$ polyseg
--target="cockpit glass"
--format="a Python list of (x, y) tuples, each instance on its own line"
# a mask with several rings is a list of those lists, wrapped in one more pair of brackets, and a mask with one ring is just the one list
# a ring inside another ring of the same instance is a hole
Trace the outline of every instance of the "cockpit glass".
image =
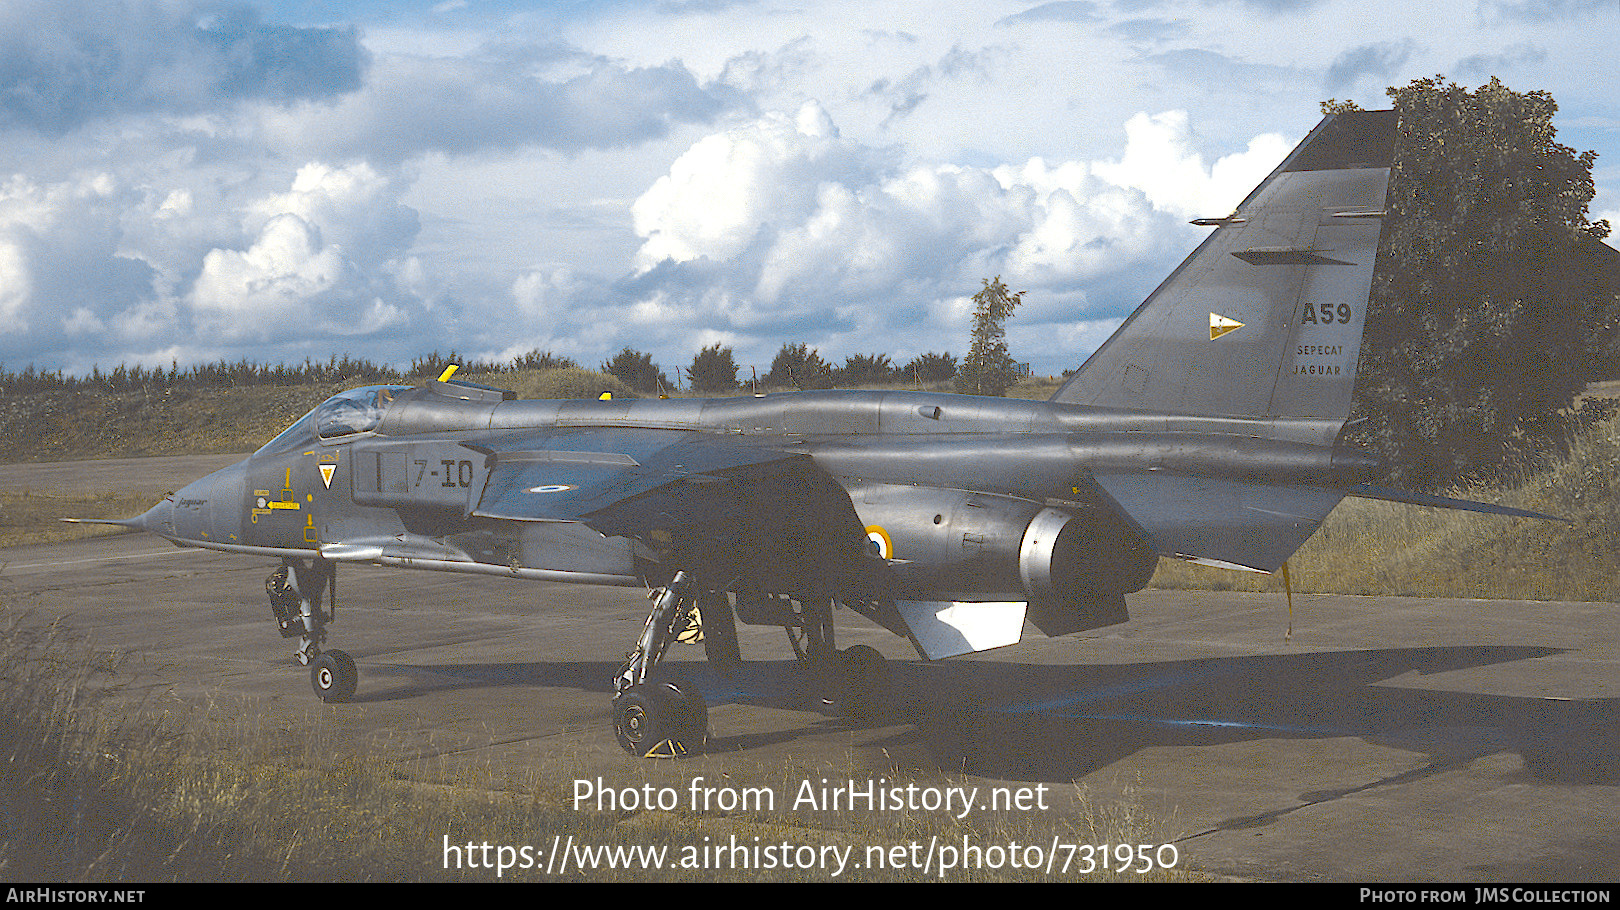
[(332, 439), (374, 430), (380, 424), (386, 405), (392, 401), (392, 390), (386, 387), (372, 387), (341, 394), (326, 401), (314, 411), (318, 436), (323, 439)]
[(340, 393), (329, 398), (261, 448), (259, 453), (270, 453), (312, 443), (316, 440), (329, 441), (372, 431), (381, 423), (384, 412), (397, 394), (409, 388), (402, 386), (369, 386)]

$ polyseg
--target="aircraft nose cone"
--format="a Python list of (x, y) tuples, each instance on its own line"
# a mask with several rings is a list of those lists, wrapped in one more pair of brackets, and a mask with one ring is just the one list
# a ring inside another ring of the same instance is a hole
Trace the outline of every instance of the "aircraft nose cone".
[(204, 541), (226, 541), (235, 538), (240, 521), (239, 514), (245, 471), (243, 464), (237, 464), (200, 479), (172, 494), (142, 517), (142, 521), (163, 522), (162, 526), (148, 528), (175, 538)]
[(147, 531), (167, 535), (173, 535), (173, 493), (132, 521), (133, 525)]

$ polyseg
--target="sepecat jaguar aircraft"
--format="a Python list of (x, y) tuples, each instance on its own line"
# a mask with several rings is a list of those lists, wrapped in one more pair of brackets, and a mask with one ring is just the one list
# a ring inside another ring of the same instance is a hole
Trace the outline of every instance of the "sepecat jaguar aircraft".
[(613, 713), (618, 742), (636, 756), (671, 756), (702, 748), (709, 727), (703, 698), (657, 668), (671, 641), (701, 631), (712, 666), (727, 675), (739, 664), (735, 622), (784, 626), (797, 657), (821, 669), (849, 711), (860, 714), (887, 685), (886, 661), (871, 647), (835, 648), (834, 607), (840, 604), (905, 637), (929, 661), (1016, 643), (1027, 623), (1052, 637), (1127, 621), (1125, 596), (1146, 586), (1160, 556), (1268, 573), (1280, 568), (1346, 494), (1529, 516), (1533, 513), (1370, 487), (1386, 466), (1377, 458), (1338, 443), (1350, 406), (1396, 136), (1394, 111), (1330, 114), (1231, 214), (1195, 221), (1215, 230), (1052, 397), (1042, 402), (915, 391), (823, 391), (712, 399), (516, 400), (512, 393), (442, 376), (419, 387), (369, 386), (333, 396), (240, 463), (192, 483), (125, 525), (159, 534), (177, 544), (280, 560), (266, 584), (275, 617), (323, 700), (344, 702), (357, 688), (354, 660), (326, 644), (338, 565), (344, 562), (651, 589), (652, 609), (614, 684)]

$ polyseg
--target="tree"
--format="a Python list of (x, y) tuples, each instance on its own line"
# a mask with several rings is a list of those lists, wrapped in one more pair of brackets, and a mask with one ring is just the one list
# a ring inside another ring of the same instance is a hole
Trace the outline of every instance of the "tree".
[(786, 343), (773, 360), (770, 370), (764, 379), (765, 385), (799, 390), (824, 389), (832, 387), (831, 369), (819, 356), (818, 352), (803, 343), (796, 344)]
[(578, 363), (567, 356), (555, 355), (548, 351), (543, 352), (537, 349), (531, 351), (516, 358), (512, 361), (512, 369), (520, 370), (578, 369)]
[(717, 342), (713, 346), (702, 349), (694, 358), (692, 366), (686, 369), (688, 379), (694, 391), (705, 392), (731, 391), (736, 389), (738, 368), (733, 358), (732, 349)]
[(662, 391), (670, 385), (668, 378), (652, 363), (652, 354), (635, 351), (627, 346), (610, 361), (603, 364), (602, 371), (618, 378), (634, 391), (649, 393)]
[(888, 356), (883, 354), (856, 354), (848, 357), (844, 365), (833, 371), (833, 381), (835, 385), (846, 388), (889, 383), (895, 379), (895, 370)]
[(947, 352), (943, 354), (930, 352), (918, 356), (901, 369), (901, 379), (921, 385), (942, 382), (953, 378), (957, 372), (957, 359)]
[(1412, 487), (1438, 487), (1489, 469), (1514, 454), (1538, 445), (1555, 432), (1554, 419), (1582, 387), (1590, 326), (1614, 323), (1615, 298), (1581, 291), (1582, 284), (1563, 279), (1578, 251), (1608, 234), (1606, 222), (1589, 223), (1585, 213), (1594, 193), (1591, 170), (1595, 156), (1554, 143), (1556, 102), (1545, 92), (1516, 93), (1494, 79), (1473, 93), (1439, 76), (1389, 90), (1402, 125), (1363, 346), (1355, 416), (1366, 418), (1355, 435), (1397, 465), (1397, 481)]
[(975, 305), (970, 349), (956, 375), (956, 391), (968, 394), (1002, 396), (1017, 380), (1019, 375), (1005, 342), (1005, 323), (1021, 300), (1024, 292), (1010, 293), (998, 275), (994, 280), (985, 280), (983, 289), (973, 297)]

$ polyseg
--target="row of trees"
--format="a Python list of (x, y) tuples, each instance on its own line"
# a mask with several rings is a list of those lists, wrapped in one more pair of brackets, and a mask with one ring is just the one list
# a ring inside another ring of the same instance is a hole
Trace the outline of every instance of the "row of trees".
[[(967, 394), (1003, 396), (1019, 377), (1019, 369), (1009, 354), (1005, 339), (1005, 323), (1022, 299), (1023, 292), (1010, 292), (999, 276), (985, 280), (983, 289), (974, 298), (975, 308), (969, 355), (960, 365), (951, 353), (924, 353), (903, 366), (896, 366), (887, 354), (851, 354), (840, 367), (829, 363), (805, 343), (784, 343), (767, 373), (758, 380), (763, 387), (802, 390), (893, 384), (931, 385), (955, 379), (956, 391)], [(730, 348), (717, 343), (698, 352), (685, 372), (692, 389), (698, 392), (722, 392), (737, 389), (739, 368)], [(669, 387), (668, 378), (653, 365), (651, 355), (627, 347), (601, 368), (639, 392), (653, 392)]]
[[(401, 369), (348, 355), (298, 364), (217, 361), (182, 368), (174, 361), (169, 368), (121, 365), (106, 371), (97, 366), (84, 376), (36, 369), (32, 364), (14, 373), (0, 365), (0, 394), (22, 394), (51, 391), (95, 391), (118, 392), (158, 389), (272, 385), (412, 383), (441, 374), (448, 366), (457, 365), (462, 375), (512, 373), (522, 371), (581, 368), (575, 359), (536, 349), (506, 361), (466, 360), (455, 351), (430, 353), (413, 358), (408, 368)], [(780, 389), (814, 389), (908, 383), (927, 385), (947, 381), (958, 375), (957, 359), (951, 354), (927, 353), (898, 368), (886, 354), (859, 354), (849, 357), (841, 367), (825, 363), (815, 350), (803, 344), (785, 344), (760, 385)], [(705, 393), (739, 389), (738, 368), (730, 348), (717, 344), (700, 351), (684, 373), (689, 387)], [(654, 394), (676, 386), (653, 362), (651, 354), (626, 348), (601, 366), (601, 371), (617, 378), (636, 391)]]
[[(887, 354), (857, 354), (849, 356), (841, 367), (830, 364), (805, 343), (786, 343), (776, 355), (768, 372), (756, 378), (761, 387), (801, 390), (907, 383), (925, 385), (947, 381), (958, 374), (957, 359), (949, 353), (925, 353), (903, 366), (895, 366)], [(684, 373), (691, 390), (704, 393), (732, 391), (740, 387), (739, 368), (731, 348), (717, 343), (698, 352)], [(667, 376), (653, 364), (651, 354), (626, 348), (601, 367), (603, 372), (613, 375), (638, 392), (656, 392), (673, 387)]]
[(448, 366), (457, 365), (463, 373), (501, 374), (529, 370), (578, 368), (577, 361), (537, 349), (505, 361), (466, 361), (454, 349), (447, 354), (436, 352), (413, 358), (409, 367), (403, 370), (362, 358), (334, 355), (326, 361), (305, 360), (302, 364), (261, 364), (244, 359), (234, 362), (223, 360), (180, 368), (175, 360), (169, 368), (120, 365), (105, 372), (97, 365), (84, 377), (59, 371), (40, 371), (31, 364), (17, 372), (6, 371), (0, 363), (0, 393), (19, 394), (48, 391), (104, 391), (117, 392), (172, 388), (207, 388), (262, 385), (410, 383), (442, 374)]

